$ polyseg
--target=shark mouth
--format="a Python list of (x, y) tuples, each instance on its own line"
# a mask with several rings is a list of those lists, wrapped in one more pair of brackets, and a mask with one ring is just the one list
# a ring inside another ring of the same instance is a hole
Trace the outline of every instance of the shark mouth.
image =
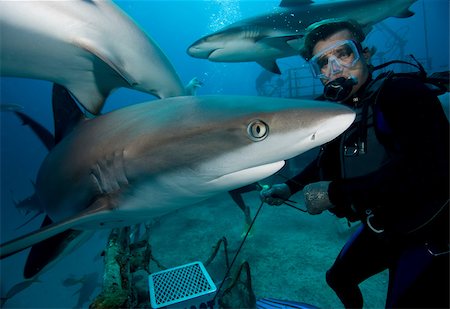
[(218, 49), (213, 49), (215, 50), (211, 50), (211, 51), (208, 55), (208, 59), (212, 57), (213, 54), (217, 52), (217, 50), (220, 50)]
[(210, 185), (219, 188), (229, 187), (231, 191), (231, 189), (237, 188), (257, 181), (272, 175), (281, 169), (285, 165), (285, 161), (280, 161), (272, 163), (249, 168), (224, 175), (207, 183)]

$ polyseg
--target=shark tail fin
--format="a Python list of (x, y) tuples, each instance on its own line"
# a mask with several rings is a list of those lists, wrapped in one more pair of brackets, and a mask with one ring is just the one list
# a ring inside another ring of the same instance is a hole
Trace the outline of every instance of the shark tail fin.
[(57, 144), (66, 136), (82, 121), (86, 120), (87, 118), (78, 105), (68, 90), (64, 87), (58, 84), (54, 84), (52, 92), (52, 104), (54, 117), (55, 137), (55, 144)]

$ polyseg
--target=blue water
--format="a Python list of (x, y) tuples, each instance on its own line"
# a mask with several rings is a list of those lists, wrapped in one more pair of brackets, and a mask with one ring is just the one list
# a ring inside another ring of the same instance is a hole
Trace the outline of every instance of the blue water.
[[(228, 24), (269, 10), (278, 5), (278, 1), (227, 1), (223, 0), (201, 1), (115, 1), (118, 5), (138, 23), (161, 47), (173, 64), (185, 84), (193, 77), (198, 77), (205, 85), (199, 89), (198, 94), (231, 94), (256, 95), (255, 81), (262, 70), (256, 63), (213, 63), (206, 60), (192, 58), (186, 54), (187, 47), (199, 38)], [(380, 55), (384, 60), (398, 59), (411, 54), (420, 59), (429, 71), (443, 71), (449, 69), (449, 0), (419, 0), (410, 8), (416, 15), (406, 19), (389, 18), (383, 22), (385, 27), (375, 27), (366, 41), (366, 46), (377, 46), (377, 53), (374, 58), (375, 63), (382, 61)], [(0, 126), (1, 143), (0, 162), (1, 210), (0, 214), (1, 228), (0, 234), (2, 242), (38, 228), (40, 219), (35, 220), (24, 228), (16, 230), (17, 226), (24, 222), (24, 217), (13, 207), (12, 198), (21, 199), (33, 192), (33, 181), (40, 165), (46, 154), (46, 149), (27, 128), (24, 128), (12, 114), (0, 113)], [(0, 77), (0, 103), (17, 104), (24, 106), (24, 111), (52, 131), (53, 122), (50, 102), (51, 84), (47, 82), (14, 78)], [(58, 267), (56, 271), (61, 273), (61, 278), (45, 277), (45, 289), (33, 290), (34, 286), (8, 301), (7, 307), (72, 307), (76, 302), (76, 296), (71, 295), (75, 290), (68, 292), (61, 285), (61, 280), (71, 274), (84, 273), (101, 268), (101, 262), (84, 262), (72, 261)], [(1, 291), (2, 297), (10, 287), (21, 280), (22, 269), (26, 255), (22, 253), (1, 261)], [(154, 100), (152, 96), (129, 90), (122, 89), (115, 92), (107, 101), (105, 111), (146, 100)], [(305, 62), (298, 56), (278, 60), (282, 73), (292, 67), (304, 66)], [(80, 249), (92, 255), (92, 249), (85, 246)]]

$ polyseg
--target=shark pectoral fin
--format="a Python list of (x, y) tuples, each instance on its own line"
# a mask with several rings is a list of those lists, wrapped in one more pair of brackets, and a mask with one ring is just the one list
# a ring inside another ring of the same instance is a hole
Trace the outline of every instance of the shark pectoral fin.
[(275, 60), (270, 60), (270, 59), (268, 60), (261, 60), (257, 61), (257, 63), (267, 70), (273, 73), (277, 74), (281, 74), (281, 72)]
[(100, 198), (84, 211), (67, 219), (60, 222), (50, 224), (43, 227), (38, 230), (12, 240), (0, 245), (0, 259), (2, 259), (12, 255), (28, 248), (49, 238), (64, 232), (72, 228), (91, 221), (95, 221), (95, 216), (104, 211), (110, 211), (110, 206), (107, 198)]
[(290, 47), (297, 51), (300, 51), (304, 44), (304, 37), (303, 35), (287, 40), (286, 42)]
[(31, 246), (44, 240), (54, 236), (67, 230), (73, 226), (73, 224), (67, 224), (65, 220), (64, 222), (49, 225), (36, 231), (10, 241), (0, 245), (0, 259), (7, 257), (23, 250)]
[(119, 76), (123, 79), (123, 80), (128, 86), (132, 87), (138, 83), (130, 76), (126, 72), (121, 66), (115, 63), (119, 61), (114, 61), (111, 57), (106, 50), (102, 51), (97, 48), (93, 44), (86, 40), (80, 39), (73, 43), (86, 51), (91, 54), (95, 56), (103, 62), (110, 68)]
[(263, 38), (258, 41), (260, 43), (276, 49), (285, 51), (287, 54), (291, 54), (293, 55), (303, 47), (304, 41), (304, 34), (298, 34), (295, 33), (291, 34), (287, 34), (279, 36), (272, 36)]
[(415, 13), (407, 9), (405, 10), (394, 16), (394, 17), (401, 18), (406, 18), (411, 17), (416, 14)]
[[(27, 259), (23, 274), (26, 279), (35, 277), (41, 273), (44, 269), (48, 269), (53, 263), (71, 252), (94, 233), (91, 231), (84, 231), (69, 229), (61, 233), (51, 237), (37, 244), (33, 245)], [(51, 224), (47, 216), (43, 223), (43, 225), (48, 222)]]
[(94, 47), (94, 45), (85, 40), (78, 39), (74, 44), (78, 46), (94, 57), (93, 66), (90, 72), (86, 72), (92, 75), (82, 75), (79, 79), (69, 81), (63, 85), (75, 96), (75, 97), (81, 105), (94, 115), (98, 115), (103, 107), (105, 100), (114, 89), (121, 87), (128, 87), (132, 88), (138, 83), (132, 78), (127, 73), (109, 57), (107, 52), (103, 52)]
[(106, 99), (109, 95), (112, 89), (104, 89), (104, 87), (100, 88), (94, 83), (92, 83), (87, 80), (77, 80), (75, 81), (70, 81), (64, 85), (82, 106), (90, 113), (94, 115), (99, 115), (104, 105)]

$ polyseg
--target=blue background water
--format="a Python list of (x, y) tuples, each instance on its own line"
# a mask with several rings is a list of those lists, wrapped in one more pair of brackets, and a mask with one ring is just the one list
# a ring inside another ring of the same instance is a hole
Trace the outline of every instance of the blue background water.
[[(176, 68), (185, 84), (196, 75), (204, 84), (197, 94), (235, 94), (256, 95), (255, 82), (262, 70), (256, 63), (214, 63), (204, 60), (192, 58), (186, 54), (186, 48), (197, 39), (230, 23), (240, 19), (268, 11), (278, 5), (278, 1), (219, 1), (117, 1), (120, 7), (130, 15), (157, 42)], [(34, 221), (25, 227), (16, 231), (16, 227), (25, 221), (24, 217), (13, 207), (12, 198), (21, 199), (33, 192), (32, 182), (42, 161), (46, 154), (46, 150), (29, 130), (21, 126), (19, 121), (10, 113), (0, 113), (1, 121), (0, 125), (1, 143), (0, 161), (1, 177), (0, 181), (1, 199), (1, 242), (38, 228), (40, 219)], [(449, 62), (449, 0), (418, 0), (411, 8), (415, 15), (407, 19), (389, 18), (382, 23), (404, 40), (404, 55), (411, 54), (422, 60), (429, 71), (441, 71), (448, 70)], [(0, 103), (20, 104), (24, 107), (25, 112), (52, 130), (53, 123), (50, 103), (51, 83), (40, 81), (1, 77), (0, 82)], [(33, 291), (34, 286), (10, 300), (6, 305), (13, 307), (72, 307), (76, 302), (76, 297), (72, 296), (73, 290), (69, 293), (57, 282), (47, 278), (45, 293)], [(369, 46), (377, 46), (378, 51), (375, 57), (375, 62), (380, 61), (377, 56), (382, 55), (387, 60), (400, 58), (402, 49), (400, 41), (380, 27), (375, 27), (365, 43)], [(25, 254), (21, 253), (13, 257), (1, 261), (1, 296), (14, 284), (20, 281)], [(137, 102), (155, 99), (148, 95), (129, 90), (122, 89), (115, 92), (107, 101), (105, 111)], [(62, 277), (79, 273), (81, 269), (101, 267), (101, 263), (97, 261), (90, 266), (91, 260), (78, 264), (75, 260), (59, 266), (58, 271), (63, 273)], [(292, 57), (278, 60), (281, 71), (286, 72), (287, 68), (304, 66), (305, 62), (299, 57)], [(83, 247), (87, 254), (92, 254), (92, 248)]]

